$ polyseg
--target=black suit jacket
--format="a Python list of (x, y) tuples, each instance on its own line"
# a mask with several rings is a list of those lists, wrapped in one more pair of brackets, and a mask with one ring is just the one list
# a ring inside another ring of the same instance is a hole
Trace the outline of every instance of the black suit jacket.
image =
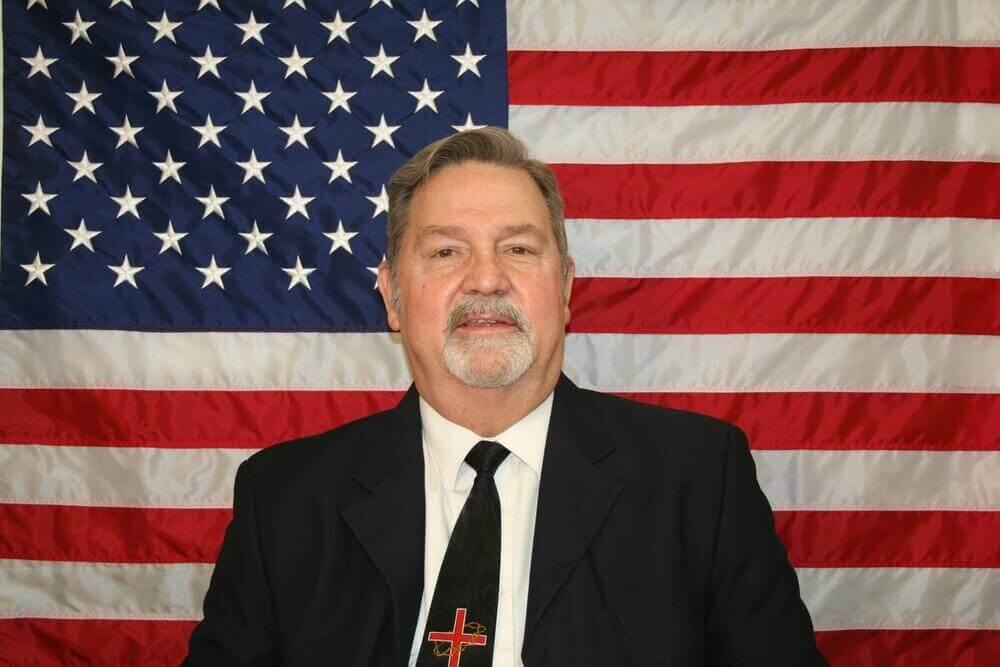
[[(706, 416), (654, 407), (577, 388), (563, 376), (556, 387), (540, 485), (522, 657), (526, 666), (727, 665), (809, 666), (826, 664), (815, 648), (812, 627), (783, 547), (776, 537), (770, 508), (758, 486), (745, 436), (733, 426)], [(205, 618), (191, 636), (189, 665), (250, 665), (405, 666), (414, 633), (423, 583), (424, 525), (423, 457), (417, 393), (412, 388), (395, 409), (360, 420), (323, 434), (263, 450), (241, 465), (236, 478), (234, 512), (204, 604)]]

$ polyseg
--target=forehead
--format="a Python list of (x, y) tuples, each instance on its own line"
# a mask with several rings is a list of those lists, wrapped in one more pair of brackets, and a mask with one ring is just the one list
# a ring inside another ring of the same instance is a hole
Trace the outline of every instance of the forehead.
[(548, 211), (540, 190), (530, 175), (522, 169), (472, 161), (441, 168), (429, 177), (415, 192), (410, 204), (410, 225), (418, 227), (426, 225), (478, 226), (494, 224), (515, 225), (527, 225), (549, 228)]

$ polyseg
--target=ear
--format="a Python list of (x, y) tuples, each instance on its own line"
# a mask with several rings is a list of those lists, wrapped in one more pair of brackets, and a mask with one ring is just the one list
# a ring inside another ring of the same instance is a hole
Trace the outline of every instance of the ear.
[(377, 279), (378, 288), (383, 298), (384, 304), (386, 309), (388, 326), (394, 331), (400, 331), (399, 318), (399, 314), (396, 310), (393, 305), (391, 296), (392, 292), (392, 279), (390, 267), (387, 261), (383, 261), (379, 264)]
[(564, 307), (565, 311), (564, 314), (565, 324), (569, 324), (571, 317), (571, 312), (569, 306), (570, 299), (571, 299), (573, 283), (575, 274), (575, 262), (572, 257), (568, 257), (566, 276), (564, 286)]

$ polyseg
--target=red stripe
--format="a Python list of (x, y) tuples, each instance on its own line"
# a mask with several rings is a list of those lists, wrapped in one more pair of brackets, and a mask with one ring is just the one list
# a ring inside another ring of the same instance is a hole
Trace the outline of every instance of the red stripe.
[(907, 450), (1000, 450), (1000, 394), (931, 394), (832, 392), (762, 393), (630, 393), (621, 395), (648, 403), (707, 414), (738, 424), (747, 434), (754, 449)]
[(996, 536), (1000, 534), (1000, 512), (896, 511), (775, 511), (776, 528), (789, 553), (792, 564), (797, 567), (949, 567), (1000, 568), (1000, 552), (997, 548)]
[[(188, 639), (196, 623), (188, 621), (66, 620), (39, 619), (0, 619), (0, 664), (23, 665), (110, 664), (176, 665), (186, 656)], [(1000, 631), (947, 630), (861, 630), (816, 632), (816, 639), (820, 649), (834, 667), (879, 667), (904, 664), (908, 667), (975, 667), (1000, 664)]]
[(63, 389), (0, 389), (0, 421), (0, 442), (18, 444), (129, 446), (208, 447), (256, 448), (326, 430), (372, 413), (393, 407), (401, 397), (401, 392), (319, 391), (151, 391)]
[[(14, 444), (186, 447), (229, 447), (254, 448), (332, 428), (364, 414), (396, 404), (399, 392), (230, 392), (83, 390), (79, 389), (27, 390), (0, 390), (1, 418), (0, 442)], [(746, 430), (755, 449), (861, 449), (1000, 450), (1000, 394), (947, 394), (763, 392), (759, 393), (644, 393), (622, 394), (645, 402), (701, 412), (737, 423)]]
[(936, 334), (1000, 334), (1000, 280), (963, 278), (784, 277), (780, 278), (678, 278), (660, 279), (620, 278), (577, 279), (573, 285), (571, 332), (656, 334), (727, 333), (915, 333)]
[(867, 161), (859, 162), (751, 162), (712, 164), (553, 165), (565, 200), (567, 218), (625, 219), (664, 218), (819, 217), (863, 217), (876, 216), (1000, 218), (1000, 163), (972, 162)]
[(517, 105), (652, 106), (683, 105), (750, 105), (804, 102), (872, 102), (895, 101), (1000, 102), (1000, 61), (994, 48), (908, 47), (877, 47), (764, 51), (708, 52), (635, 52), (607, 51), (591, 52), (515, 51), (508, 54), (509, 101)]
[(1000, 665), (1000, 631), (944, 629), (940, 630), (872, 630), (826, 631), (816, 633), (817, 645), (833, 667), (883, 667), (895, 665), (909, 667), (981, 667)]
[(174, 563), (190, 562), (215, 563), (227, 523), (232, 515), (230, 510), (210, 509), (114, 508), (13, 504), (0, 504), (0, 558), (13, 559), (134, 563), (143, 562)]
[(112, 665), (177, 666), (187, 653), (188, 638), (197, 623), (189, 621), (78, 620), (28, 619), (0, 619), (0, 665)]
[[(138, 508), (104, 508), (37, 505), (0, 504), (0, 558), (9, 559), (127, 563), (149, 562), (164, 563), (214, 563), (231, 514), (230, 510)], [(784, 511), (775, 513), (776, 527), (794, 565), (804, 567), (1000, 567), (1000, 552), (996, 550), (995, 536), (1000, 534), (1000, 512), (894, 511)]]

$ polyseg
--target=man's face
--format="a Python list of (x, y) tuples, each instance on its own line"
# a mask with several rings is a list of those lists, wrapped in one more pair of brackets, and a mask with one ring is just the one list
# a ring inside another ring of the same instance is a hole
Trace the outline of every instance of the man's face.
[(457, 380), (472, 387), (499, 387), (512, 385), (523, 377), (555, 379), (562, 364), (563, 334), (570, 313), (564, 297), (571, 284), (564, 285), (560, 255), (543, 197), (530, 176), (521, 170), (475, 162), (442, 168), (418, 189), (411, 200), (410, 217), (396, 260), (398, 303), (391, 303), (391, 276), (386, 266), (380, 268), (379, 283), (387, 302), (388, 322), (393, 329), (400, 331), (415, 380), (420, 384)]

